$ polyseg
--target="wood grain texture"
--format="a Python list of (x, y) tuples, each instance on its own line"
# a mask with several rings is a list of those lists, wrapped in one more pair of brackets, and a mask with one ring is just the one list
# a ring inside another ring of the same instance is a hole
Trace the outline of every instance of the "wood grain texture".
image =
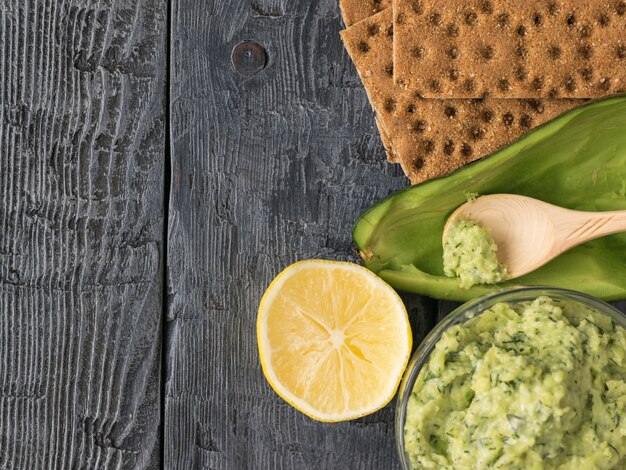
[(0, 5), (0, 469), (158, 468), (160, 463), (160, 382), (163, 213), (163, 166), (165, 128), (166, 2), (157, 0), (1, 0)]
[[(255, 334), (256, 308), (265, 287), (282, 268), (297, 260), (308, 258), (356, 260), (351, 251), (351, 227), (360, 212), (378, 199), (407, 184), (399, 170), (386, 162), (367, 97), (338, 37), (341, 24), (337, 0), (244, 1), (240, 0), (177, 0), (173, 2), (172, 57), (172, 189), (169, 218), (168, 253), (168, 343), (165, 408), (165, 468), (247, 469), (394, 468), (398, 465), (394, 447), (393, 404), (365, 419), (339, 424), (317, 424), (282, 401), (264, 381), (259, 362)], [(233, 47), (243, 40), (256, 41), (267, 49), (268, 66), (254, 77), (243, 77), (232, 67), (230, 58)], [(407, 297), (417, 342), (435, 321), (436, 307), (432, 300)]]

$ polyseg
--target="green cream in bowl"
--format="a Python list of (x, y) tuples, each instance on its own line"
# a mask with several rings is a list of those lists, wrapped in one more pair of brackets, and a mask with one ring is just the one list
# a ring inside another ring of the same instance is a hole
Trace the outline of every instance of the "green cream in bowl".
[(398, 448), (405, 469), (477, 469), (481, 468), (532, 469), (554, 468), (599, 469), (626, 468), (626, 317), (606, 303), (572, 291), (544, 288), (520, 288), (501, 292), (466, 304), (452, 313), (431, 332), (413, 357), (401, 386), (396, 421)]

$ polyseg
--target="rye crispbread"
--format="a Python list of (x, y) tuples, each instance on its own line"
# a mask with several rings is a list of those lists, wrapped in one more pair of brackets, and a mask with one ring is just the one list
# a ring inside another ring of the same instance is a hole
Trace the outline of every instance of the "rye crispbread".
[(355, 65), (386, 136), (387, 144), (413, 184), (446, 173), (485, 155), (514, 140), (535, 126), (581, 103), (581, 100), (509, 100), (423, 99), (394, 84), (393, 77), (392, 46), (393, 36), (391, 8), (356, 23), (341, 33), (345, 46)]
[(393, 152), (391, 140), (383, 123), (378, 114), (375, 114), (374, 119), (383, 145), (385, 149), (386, 155), (389, 162), (394, 163), (398, 163), (397, 155)]
[(626, 90), (626, 0), (530, 0), (522, 2), (511, 0), (466, 0), (462, 2), (438, 0), (394, 0), (394, 43), (395, 83), (421, 96), (431, 98), (478, 98), (488, 96), (494, 98), (592, 98)]
[(391, 7), (392, 0), (340, 0), (339, 2), (343, 20), (347, 28), (348, 27), (383, 10)]

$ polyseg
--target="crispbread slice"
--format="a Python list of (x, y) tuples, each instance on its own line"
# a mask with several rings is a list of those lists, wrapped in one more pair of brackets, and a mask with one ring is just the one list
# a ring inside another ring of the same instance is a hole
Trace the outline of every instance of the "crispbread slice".
[(392, 48), (392, 20), (391, 9), (387, 9), (348, 28), (341, 33), (345, 45), (356, 66), (372, 104), (391, 144), (391, 148), (409, 179), (414, 183), (444, 174), (493, 151), (499, 147), (514, 140), (535, 126), (581, 103), (581, 100), (450, 100), (422, 99), (395, 85), (393, 81)]
[(466, 0), (462, 2), (446, 0), (394, 0), (394, 69), (396, 83), (423, 97), (434, 98), (478, 98), (486, 96), (494, 98), (594, 98), (626, 89), (626, 0), (529, 0), (522, 2), (515, 0)]
[(397, 155), (393, 150), (391, 140), (383, 123), (379, 116), (376, 113), (375, 118), (375, 122), (380, 135), (381, 141), (385, 149), (387, 158), (391, 163), (398, 163)]
[[(390, 8), (391, 4), (391, 0), (339, 0), (340, 7), (344, 24), (348, 27), (385, 9)], [(391, 141), (382, 121), (375, 115), (375, 122), (380, 135), (381, 140), (386, 152), (387, 160), (393, 163), (397, 163), (397, 159), (396, 155), (392, 150)]]
[(348, 27), (387, 8), (391, 7), (392, 0), (340, 0), (339, 2), (344, 22), (347, 28)]
[(565, 99), (561, 100), (505, 99), (457, 100), (415, 99), (415, 111), (411, 113), (404, 112), (385, 120), (389, 135), (392, 141), (392, 148), (406, 175), (413, 184), (445, 174), (470, 162), (478, 159), (517, 139), (535, 127), (584, 102), (584, 100)]

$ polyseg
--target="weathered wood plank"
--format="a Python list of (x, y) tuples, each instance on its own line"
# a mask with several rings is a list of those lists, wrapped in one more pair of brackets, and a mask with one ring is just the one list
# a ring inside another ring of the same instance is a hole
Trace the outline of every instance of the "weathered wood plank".
[(0, 469), (158, 468), (160, 463), (160, 382), (163, 213), (163, 173), (165, 130), (166, 0), (1, 0), (0, 5)]
[[(168, 273), (168, 355), (165, 406), (165, 468), (298, 468), (393, 468), (396, 464), (393, 429), (393, 405), (365, 419), (336, 425), (315, 423), (280, 400), (263, 379), (258, 357), (255, 333), (256, 309), (264, 288), (283, 267), (296, 260), (315, 257), (352, 260), (350, 231), (358, 214), (372, 202), (407, 184), (399, 169), (387, 163), (365, 93), (339, 39), (340, 20), (337, 1), (229, 0), (174, 0), (172, 7), (172, 191), (169, 220)], [(254, 40), (267, 50), (268, 65), (252, 78), (238, 73), (231, 63), (231, 51), (242, 40)], [(436, 311), (433, 300), (408, 298), (417, 339), (434, 324)]]

